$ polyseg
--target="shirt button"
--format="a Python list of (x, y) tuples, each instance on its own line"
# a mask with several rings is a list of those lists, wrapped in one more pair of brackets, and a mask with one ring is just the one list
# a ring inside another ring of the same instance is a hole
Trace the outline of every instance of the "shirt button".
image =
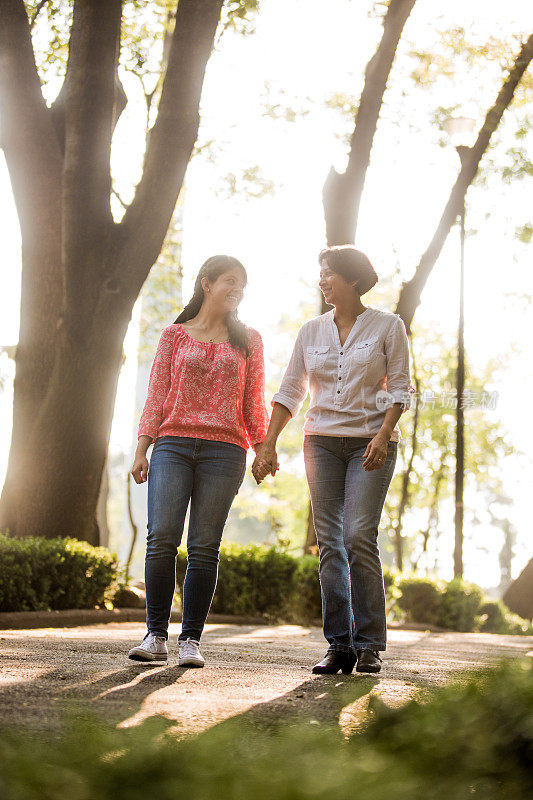
[(342, 378), (340, 375), (338, 379), (339, 381), (342, 380)]
[(341, 393), (340, 392), (340, 390), (337, 390), (337, 394)]
[(340, 351), (340, 355), (343, 355), (343, 351)]

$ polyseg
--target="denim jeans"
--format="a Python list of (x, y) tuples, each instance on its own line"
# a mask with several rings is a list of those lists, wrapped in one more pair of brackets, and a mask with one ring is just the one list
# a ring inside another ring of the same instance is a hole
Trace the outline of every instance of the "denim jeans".
[(377, 541), (379, 523), (385, 499), (393, 474), (397, 456), (397, 442), (389, 442), (386, 460), (380, 468), (369, 471), (363, 470), (364, 453), (371, 438), (306, 435), (304, 441), (304, 455), (313, 515), (319, 550), (319, 572), (321, 588), (324, 635), (329, 644), (329, 650), (348, 652), (358, 649), (386, 650), (386, 618), (383, 574)]
[(177, 551), (181, 542), (187, 509), (190, 501), (190, 512), (187, 542), (187, 568), (183, 591), (183, 611), (181, 639), (194, 638), (199, 642), (217, 583), (220, 541), (230, 508), (244, 477), (246, 466), (246, 452), (242, 447), (229, 443), (188, 437), (166, 436), (155, 441), (150, 461), (148, 477), (148, 526), (145, 571), (147, 606), (147, 627), (150, 632), (168, 639), (168, 627), (176, 581), (175, 567)]

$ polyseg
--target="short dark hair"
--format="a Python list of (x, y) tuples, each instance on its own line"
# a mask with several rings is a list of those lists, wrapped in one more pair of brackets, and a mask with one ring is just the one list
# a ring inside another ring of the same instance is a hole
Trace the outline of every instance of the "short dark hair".
[(378, 281), (378, 277), (368, 257), (362, 252), (358, 250), (352, 245), (341, 245), (328, 247), (322, 250), (319, 255), (319, 264), (321, 265), (326, 259), (330, 269), (343, 277), (347, 282), (351, 283), (357, 280), (358, 283), (355, 290), (360, 297), (370, 290)]

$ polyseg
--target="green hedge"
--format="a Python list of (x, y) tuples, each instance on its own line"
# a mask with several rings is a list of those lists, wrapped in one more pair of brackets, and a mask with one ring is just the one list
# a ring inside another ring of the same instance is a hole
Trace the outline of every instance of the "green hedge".
[(46, 539), (36, 538), (16, 539), (0, 533), (0, 611), (25, 611), (90, 608), (103, 603), (106, 591), (117, 578), (118, 564), (116, 557), (104, 548), (96, 548), (84, 542), (67, 538)]
[[(314, 556), (294, 557), (276, 548), (257, 545), (244, 546), (223, 544), (220, 552), (219, 581), (211, 609), (212, 613), (261, 616), (268, 619), (299, 623), (308, 623), (321, 617), (321, 599), (318, 575), (318, 558)], [(448, 582), (418, 578), (403, 578), (385, 569), (384, 578), (389, 613), (399, 620), (434, 625), (453, 630), (524, 634), (533, 632), (527, 622), (511, 614), (500, 600), (495, 605), (484, 598), (482, 590), (476, 585), (457, 579)], [(186, 570), (186, 552), (180, 552), (177, 561), (178, 592), (182, 587)]]
[(530, 623), (511, 613), (507, 607), (500, 601), (487, 600), (479, 586), (457, 578), (447, 582), (429, 579), (409, 578), (397, 579), (398, 596), (396, 602), (406, 621), (434, 625), (457, 631), (478, 631), (505, 634), (533, 634), (533, 629)]
[[(296, 703), (286, 705), (277, 717), (265, 710), (223, 722), (198, 735), (186, 737), (172, 733), (170, 720), (151, 718), (137, 726), (115, 727), (97, 720), (72, 719), (65, 729), (51, 736), (4, 726), (0, 732), (0, 795), (6, 800), (140, 800), (151, 796), (163, 800), (182, 798), (240, 800), (350, 800), (361, 796), (375, 800), (472, 800), (522, 800), (533, 796), (533, 660), (526, 659), (505, 664), (455, 685), (428, 692), (423, 703), (412, 701), (399, 708), (388, 708), (375, 697), (371, 699), (371, 714), (365, 729), (345, 739), (333, 715), (330, 723), (288, 717)], [(337, 679), (320, 683), (320, 690), (329, 694), (333, 705), (353, 702), (373, 685), (356, 679), (346, 682), (340, 698)]]

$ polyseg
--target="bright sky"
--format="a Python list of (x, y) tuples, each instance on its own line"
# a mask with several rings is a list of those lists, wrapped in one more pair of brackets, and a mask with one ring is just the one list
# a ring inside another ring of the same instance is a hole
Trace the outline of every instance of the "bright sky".
[[(238, 256), (248, 268), (249, 284), (239, 315), (263, 333), (267, 357), (277, 350), (274, 329), (282, 313), (294, 313), (317, 271), (316, 255), (325, 243), (321, 196), (323, 182), (332, 163), (342, 168), (345, 149), (341, 136), (349, 130), (337, 112), (324, 108), (323, 101), (335, 92), (359, 96), (364, 68), (380, 36), (380, 24), (366, 15), (369, 3), (329, 0), (326, 11), (322, 0), (263, 0), (255, 37), (226, 36), (209, 62), (203, 95), (201, 140), (214, 139), (220, 146), (213, 165), (200, 157), (191, 162), (186, 181), (183, 262), (185, 271), (184, 296), (188, 296), (197, 270), (208, 255), (222, 251)], [(530, 557), (530, 489), (533, 473), (533, 431), (527, 420), (529, 409), (525, 399), (533, 395), (533, 375), (524, 362), (532, 330), (529, 305), (506, 294), (533, 295), (532, 250), (513, 239), (514, 226), (525, 221), (523, 208), (531, 208), (531, 178), (490, 192), (479, 186), (470, 190), (467, 228), (476, 231), (468, 238), (466, 257), (466, 344), (470, 360), (480, 369), (490, 356), (509, 353), (509, 370), (496, 386), (500, 401), (493, 415), (503, 423), (515, 448), (526, 455), (510, 457), (502, 467), (506, 488), (516, 502), (510, 513), (519, 535), (513, 572), (517, 573)], [(459, 106), (459, 112), (474, 116), (491, 104), (498, 89), (498, 77), (489, 72), (482, 78), (474, 73), (437, 95), (408, 92), (402, 99), (394, 89), (377, 136), (360, 218), (357, 245), (368, 254), (385, 281), (399, 262), (403, 279), (409, 278), (432, 233), (458, 169), (455, 150), (438, 146), (441, 134), (431, 123), (435, 103)], [(509, 0), (504, 6), (484, 0), (451, 0), (438, 6), (441, 17), (435, 17), (436, 0), (420, 0), (406, 28), (402, 51), (430, 46), (436, 27), (463, 26), (482, 42), (492, 35), (526, 31), (531, 11), (530, 0)], [(4, 160), (0, 165), (0, 231), (6, 268), (0, 279), (0, 292), (4, 300), (0, 322), (0, 345), (17, 342), (20, 294), (20, 236)], [(458, 233), (454, 230), (424, 293), (416, 320), (456, 332), (459, 265)], [(125, 194), (139, 175), (130, 166), (139, 162), (142, 143), (142, 106), (136, 86), (124, 79), (131, 102), (116, 131), (113, 170)], [(112, 451), (129, 451), (132, 431), (132, 370), (136, 337), (135, 311), (126, 342), (129, 364), (121, 376), (111, 443)], [(500, 534), (483, 524), (470, 533), (487, 548), (466, 547), (466, 576), (485, 585), (497, 584)], [(275, 184), (275, 195), (254, 200), (220, 193), (222, 176), (256, 166)], [(0, 474), (5, 471), (9, 444), (11, 393), (9, 384), (1, 395)], [(291, 124), (263, 117), (265, 101), (283, 103), (309, 113)], [(0, 369), (12, 377), (13, 365), (0, 355)], [(397, 99), (402, 105), (402, 117), (397, 117)], [(271, 97), (267, 98), (265, 82), (269, 81)]]

